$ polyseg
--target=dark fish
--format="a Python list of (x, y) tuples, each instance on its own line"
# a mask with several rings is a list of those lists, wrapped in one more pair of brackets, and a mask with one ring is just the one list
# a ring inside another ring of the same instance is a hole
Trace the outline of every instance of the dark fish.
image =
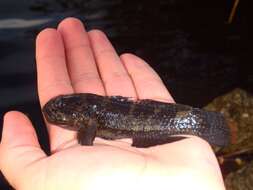
[(229, 129), (222, 114), (215, 112), (206, 111), (185, 105), (169, 103), (165, 103), (152, 100), (142, 100), (134, 101), (129, 98), (118, 96), (103, 96), (87, 93), (79, 93), (81, 94), (60, 95), (50, 100), (43, 108), (43, 112), (47, 121), (51, 123), (70, 130), (78, 131), (77, 137), (80, 144), (85, 145), (92, 145), (95, 136), (113, 140), (123, 138), (132, 138), (133, 142), (132, 146), (141, 147), (146, 147), (165, 143), (180, 139), (185, 137), (178, 137), (178, 135), (193, 135), (198, 136), (208, 141), (209, 143), (220, 146), (226, 146), (229, 142)]

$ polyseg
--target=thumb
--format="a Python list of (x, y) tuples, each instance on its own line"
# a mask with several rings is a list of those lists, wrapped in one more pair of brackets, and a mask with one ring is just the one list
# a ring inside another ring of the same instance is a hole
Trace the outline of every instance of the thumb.
[(46, 155), (40, 147), (37, 137), (36, 133), (29, 119), (23, 114), (16, 111), (12, 111), (5, 114), (4, 119), (3, 127), (2, 138), (0, 146), (0, 169), (6, 178), (12, 186), (16, 187), (20, 187), (22, 181), (29, 182), (29, 179), (25, 179), (25, 176), (29, 176), (28, 174), (36, 162), (46, 157)]

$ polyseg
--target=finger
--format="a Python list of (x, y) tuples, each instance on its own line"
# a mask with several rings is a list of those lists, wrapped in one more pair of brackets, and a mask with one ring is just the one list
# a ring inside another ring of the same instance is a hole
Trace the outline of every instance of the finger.
[[(64, 48), (61, 36), (56, 30), (52, 29), (45, 29), (39, 34), (36, 40), (36, 60), (37, 66), (38, 86), (38, 90), (40, 102), (42, 107), (48, 100), (54, 97), (61, 94), (68, 94), (73, 93), (73, 91), (68, 74), (66, 66)], [(55, 149), (60, 145), (74, 138), (74, 132), (66, 130), (56, 126), (47, 124), (48, 128), (51, 150)]]
[(40, 147), (37, 137), (36, 133), (29, 119), (23, 114), (19, 112), (12, 111), (5, 114), (3, 128), (2, 136), (2, 140), (0, 146), (0, 169), (3, 173), (12, 186), (16, 187), (25, 180), (31, 180), (25, 177), (32, 165), (34, 165), (38, 162), (47, 157)]
[(112, 45), (104, 33), (98, 30), (94, 30), (89, 32), (89, 35), (92, 47), (95, 57), (97, 65), (99, 69), (100, 75), (102, 79), (106, 92), (109, 95), (120, 95), (130, 97), (136, 97), (136, 95), (135, 90), (130, 77), (129, 76), (120, 59)]
[(36, 46), (36, 57), (37, 65), (38, 83), (38, 87), (40, 99), (42, 106), (51, 98), (60, 94), (74, 93), (73, 91), (68, 74), (66, 66), (64, 48), (63, 43), (61, 37), (57, 31), (53, 29), (45, 29), (37, 35)]
[(64, 43), (67, 60), (67, 64), (71, 79), (75, 92), (87, 92), (99, 94), (103, 95), (104, 91), (103, 84), (99, 76), (98, 70), (97, 70), (94, 58), (87, 33), (82, 23), (78, 19), (72, 18), (67, 18), (60, 23), (57, 30), (61, 33)]
[(174, 102), (174, 101), (172, 97), (168, 91), (160, 78), (156, 72), (144, 61), (138, 57), (132, 54), (124, 54), (120, 57), (125, 66), (129, 74), (130, 75), (135, 86), (136, 91), (139, 99), (153, 99), (159, 101), (170, 102)]

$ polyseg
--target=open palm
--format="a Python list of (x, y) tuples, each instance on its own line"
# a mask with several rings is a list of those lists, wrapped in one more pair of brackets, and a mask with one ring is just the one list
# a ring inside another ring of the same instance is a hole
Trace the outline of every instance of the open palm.
[[(93, 146), (80, 146), (76, 140), (76, 132), (67, 130), (47, 123), (51, 150), (51, 155), (47, 156), (41, 149), (35, 132), (29, 120), (22, 113), (13, 111), (5, 114), (2, 139), (0, 146), (0, 168), (6, 178), (14, 188), (21, 190), (59, 189), (63, 190), (68, 189), (178, 189), (224, 189), (221, 173), (215, 157), (208, 143), (197, 137), (191, 137), (173, 143), (146, 148), (139, 148), (131, 147), (131, 139), (125, 139), (110, 141), (96, 138)], [(73, 18), (67, 18), (59, 24), (57, 29), (45, 29), (38, 35), (36, 43), (36, 56), (38, 76), (38, 85), (41, 107), (51, 98), (61, 94), (80, 93), (93, 93), (103, 95), (118, 95), (140, 99), (152, 99), (167, 102), (175, 102), (159, 77), (145, 61), (131, 54), (118, 55), (104, 33), (98, 30), (86, 32), (81, 22)]]

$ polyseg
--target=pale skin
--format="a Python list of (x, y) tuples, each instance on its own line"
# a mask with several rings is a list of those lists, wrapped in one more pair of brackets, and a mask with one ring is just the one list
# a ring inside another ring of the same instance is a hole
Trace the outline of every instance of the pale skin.
[[(136, 148), (131, 146), (131, 139), (124, 139), (113, 141), (109, 141), (98, 138), (95, 139), (94, 146), (80, 146), (76, 140), (76, 132), (67, 130), (47, 123), (50, 142), (51, 152), (49, 156), (41, 149), (34, 129), (28, 118), (23, 113), (12, 111), (5, 114), (4, 119), (2, 138), (0, 146), (0, 169), (8, 181), (17, 190), (54, 190), (85, 189), (90, 190), (103, 189), (146, 189), (166, 189), (225, 190), (219, 166), (210, 145), (205, 141), (197, 137), (191, 137), (172, 143), (146, 148)], [(51, 98), (61, 94), (86, 92), (104, 95), (118, 95), (142, 99), (151, 99), (168, 102), (175, 102), (159, 77), (145, 61), (132, 54), (124, 54), (119, 56), (104, 33), (98, 30), (86, 31), (82, 23), (74, 18), (67, 18), (60, 23), (57, 29), (46, 29), (40, 32), (36, 40), (36, 57), (38, 77), (38, 90), (41, 107)]]

